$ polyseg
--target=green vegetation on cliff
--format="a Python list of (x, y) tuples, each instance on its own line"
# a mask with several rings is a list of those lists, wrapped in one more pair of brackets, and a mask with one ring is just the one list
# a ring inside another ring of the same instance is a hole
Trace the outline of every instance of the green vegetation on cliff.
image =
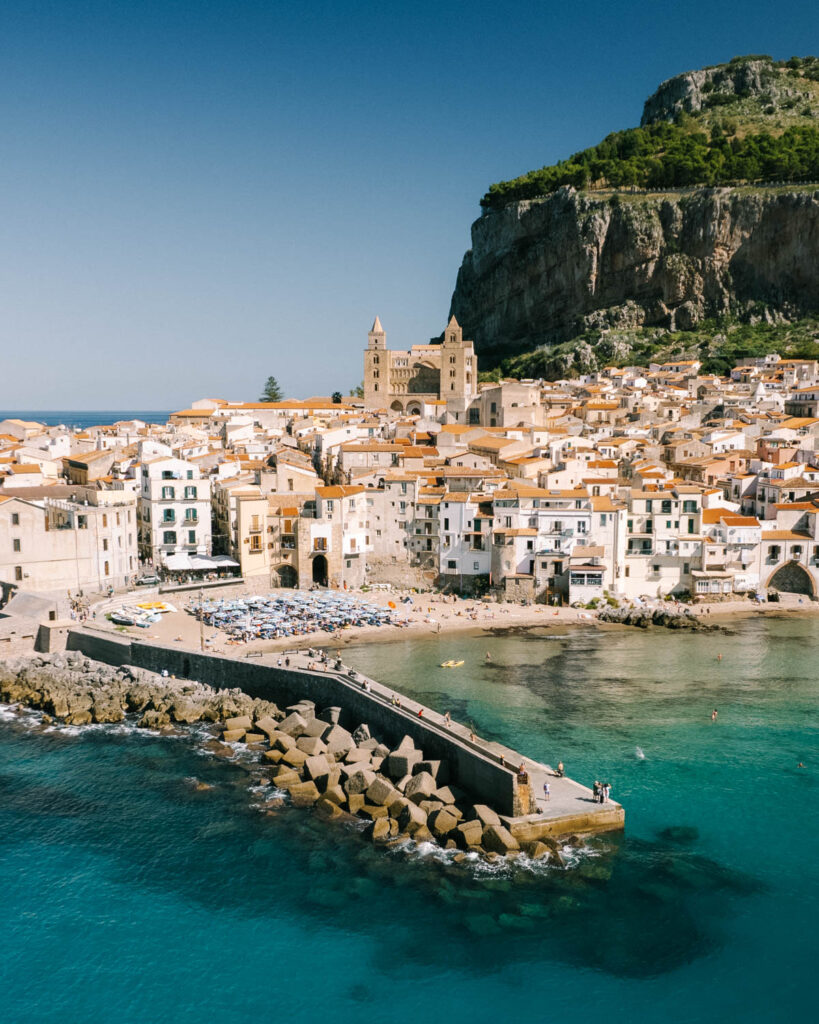
[[(819, 59), (811, 57), (775, 62), (765, 57), (741, 58), (701, 73), (704, 80), (688, 87), (688, 93), (665, 110), (662, 116), (653, 116), (643, 126), (612, 133), (600, 143), (558, 163), (491, 186), (481, 201), (482, 207), (495, 210), (513, 201), (536, 198), (567, 184), (579, 189), (637, 187), (661, 189), (749, 181), (819, 181)], [(668, 102), (661, 92), (677, 80), (671, 80), (658, 90), (659, 106)]]
[(647, 365), (654, 362), (685, 358), (702, 360), (702, 373), (715, 373), (726, 376), (741, 359), (757, 357), (776, 352), (783, 358), (819, 358), (819, 319), (807, 318), (791, 323), (742, 323), (731, 317), (703, 321), (694, 331), (666, 331), (654, 328), (641, 328), (587, 331), (562, 344), (542, 348), (505, 359), (494, 370), (481, 374), (481, 381), (498, 380), (505, 377), (557, 380), (595, 371), (606, 366)]

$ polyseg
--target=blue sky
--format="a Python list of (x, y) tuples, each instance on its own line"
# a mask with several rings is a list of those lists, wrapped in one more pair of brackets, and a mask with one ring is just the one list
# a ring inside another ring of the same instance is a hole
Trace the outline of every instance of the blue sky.
[(269, 373), (293, 396), (346, 391), (361, 380), (361, 353), (372, 318), (379, 313), (392, 348), (426, 341), (444, 327), (456, 273), (487, 185), (569, 155), (616, 129), (638, 124), (643, 101), (664, 78), (742, 53), (769, 53), (777, 58), (819, 52), (819, 7), (814, 3), (607, 3), (363, 2), (173, 2), (5, 2), (0, 9), (0, 195), (0, 408), (176, 408), (202, 395), (254, 400)]

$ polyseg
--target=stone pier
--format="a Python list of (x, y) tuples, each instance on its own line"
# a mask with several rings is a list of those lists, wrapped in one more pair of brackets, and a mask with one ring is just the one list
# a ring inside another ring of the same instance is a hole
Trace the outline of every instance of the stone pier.
[[(340, 724), (346, 727), (365, 722), (388, 742), (396, 743), (409, 735), (426, 757), (448, 762), (450, 781), (469, 794), (476, 804), (484, 804), (496, 810), (511, 833), (520, 843), (571, 834), (589, 834), (624, 828), (624, 810), (618, 803), (595, 804), (590, 790), (568, 778), (557, 778), (552, 768), (507, 747), (472, 735), (468, 728), (456, 722), (449, 723), (437, 712), (360, 673), (333, 669), (334, 660), (326, 667), (313, 667), (316, 660), (303, 652), (289, 652), (289, 667), (277, 665), (284, 652), (252, 658), (231, 657), (117, 636), (104, 629), (88, 626), (71, 630), (66, 647), (111, 665), (129, 665), (203, 683), (218, 688), (238, 687), (252, 697), (271, 700), (284, 708), (306, 698), (320, 707), (340, 707)], [(552, 792), (548, 802), (543, 799), (543, 782), (548, 780)]]

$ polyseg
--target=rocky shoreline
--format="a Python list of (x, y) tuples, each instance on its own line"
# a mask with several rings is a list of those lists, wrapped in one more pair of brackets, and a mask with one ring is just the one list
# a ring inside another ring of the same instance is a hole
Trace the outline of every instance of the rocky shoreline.
[(679, 613), (662, 609), (640, 608), (624, 608), (604, 607), (598, 611), (597, 618), (599, 622), (619, 624), (641, 628), (647, 628), (655, 626), (678, 630), (714, 631), (718, 626), (705, 623), (689, 612)]
[(365, 722), (351, 733), (340, 725), (341, 707), (318, 708), (308, 700), (283, 709), (236, 689), (220, 690), (195, 682), (160, 676), (131, 666), (113, 667), (93, 661), (76, 651), (0, 662), (0, 701), (40, 711), (45, 721), (80, 726), (130, 721), (139, 728), (172, 732), (199, 723), (210, 723), (213, 735), (204, 748), (213, 755), (229, 759), (243, 751), (259, 764), (253, 785), (272, 786), (283, 795), (273, 796), (262, 809), (274, 814), (285, 799), (295, 807), (310, 808), (325, 821), (354, 824), (374, 843), (390, 847), (407, 843), (435, 843), (462, 861), (475, 856), (491, 861), (522, 855), (563, 866), (559, 845), (553, 839), (519, 844), (491, 807), (473, 802), (465, 793), (449, 783), (447, 762), (427, 759), (407, 735), (394, 749), (374, 738)]

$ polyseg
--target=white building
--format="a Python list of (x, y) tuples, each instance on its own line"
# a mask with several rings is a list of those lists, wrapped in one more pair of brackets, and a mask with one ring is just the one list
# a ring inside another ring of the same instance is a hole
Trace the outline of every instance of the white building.
[(160, 457), (143, 463), (139, 468), (139, 538), (140, 556), (144, 562), (151, 562), (156, 568), (169, 565), (168, 560), (173, 555), (211, 555), (211, 489), (209, 480), (202, 477), (200, 469), (194, 463), (171, 457)]

